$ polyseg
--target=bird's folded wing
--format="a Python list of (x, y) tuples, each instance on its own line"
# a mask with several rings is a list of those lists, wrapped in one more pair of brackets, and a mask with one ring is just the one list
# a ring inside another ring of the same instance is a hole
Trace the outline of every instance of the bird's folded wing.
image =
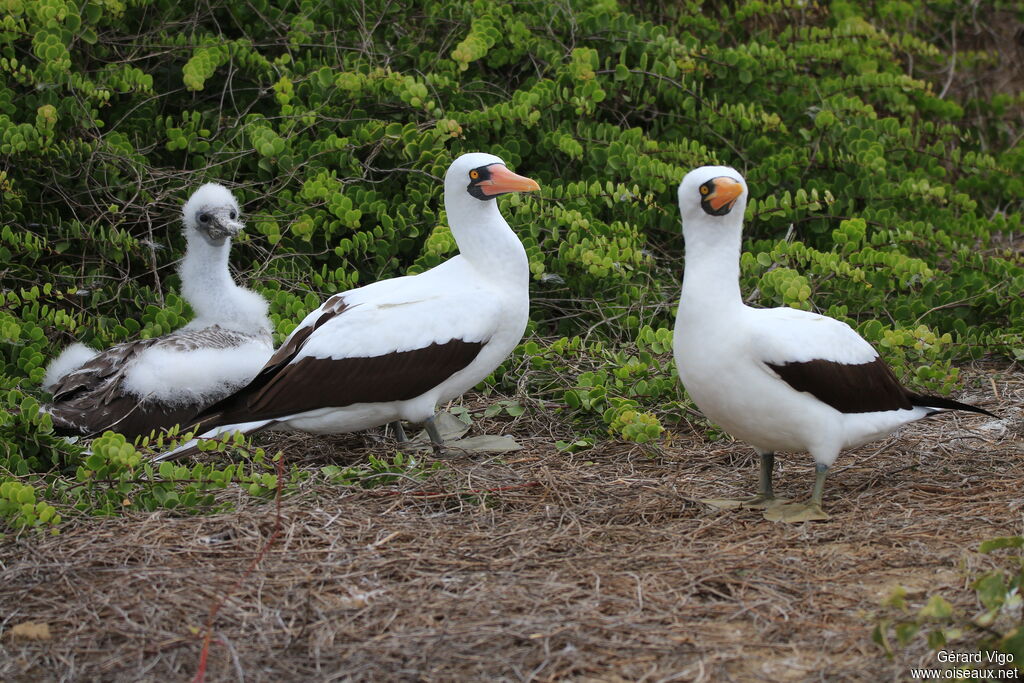
[(412, 399), (435, 387), (469, 365), (499, 327), (501, 312), (478, 290), (460, 293), (425, 293), (421, 296), (379, 297), (372, 301), (349, 302), (345, 293), (334, 296), (306, 317), (249, 385), (206, 410), (201, 417), (219, 415), (218, 422), (280, 418), (319, 408)]
[(805, 392), (843, 413), (858, 413), (912, 408), (911, 403), (906, 390), (871, 345), (846, 324), (831, 318), (792, 309), (779, 308), (756, 310), (751, 337), (752, 351), (770, 373), (774, 374), (798, 391)]

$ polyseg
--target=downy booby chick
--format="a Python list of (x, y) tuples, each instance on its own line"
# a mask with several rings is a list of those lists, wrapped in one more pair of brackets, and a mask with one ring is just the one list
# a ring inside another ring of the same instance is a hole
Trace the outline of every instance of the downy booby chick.
[[(761, 458), (760, 495), (747, 501), (725, 501), (738, 505), (767, 508), (766, 519), (789, 521), (828, 519), (821, 507), (822, 492), (828, 470), (842, 449), (854, 447), (887, 435), (903, 425), (944, 410), (957, 409), (992, 415), (984, 410), (944, 398), (920, 395), (903, 387), (872, 346), (845, 323), (825, 316), (786, 307), (757, 309), (744, 305), (739, 287), (742, 222), (749, 192), (739, 172), (727, 167), (701, 167), (687, 174), (677, 190), (686, 251), (686, 263), (674, 334), (674, 356), (682, 383), (701, 411), (735, 437), (753, 445)], [(816, 479), (810, 503), (785, 505), (772, 494), (772, 472), (776, 450), (809, 451), (816, 463)]]
[[(289, 429), (321, 434), (349, 432), (400, 420), (424, 423), (436, 449), (442, 441), (433, 419), (437, 405), (456, 398), (488, 376), (520, 342), (529, 317), (529, 263), (523, 245), (501, 215), (495, 198), (503, 194), (538, 190), (537, 182), (512, 173), (500, 158), (489, 154), (471, 153), (460, 156), (449, 167), (444, 180), (444, 202), (450, 228), (461, 253), (421, 274), (384, 280), (331, 296), (317, 309), (307, 315), (249, 385), (207, 409), (199, 418), (200, 439), (237, 431), (252, 433), (266, 428)], [(156, 461), (178, 457), (194, 450), (195, 440), (157, 457)]]
[(231, 238), (243, 229), (239, 206), (231, 191), (217, 183), (207, 183), (195, 191), (184, 206), (183, 218), (187, 249), (179, 269), (183, 298), (191, 305), (196, 317), (184, 327), (164, 336), (121, 343), (100, 352), (81, 344), (73, 344), (50, 363), (42, 387), (53, 394), (53, 401), (42, 409), (51, 414), (56, 434), (90, 436), (111, 429), (132, 438), (178, 424), (188, 426), (199, 411), (249, 382), (273, 353), (267, 302), (257, 293), (238, 286), (231, 277), (228, 260)]

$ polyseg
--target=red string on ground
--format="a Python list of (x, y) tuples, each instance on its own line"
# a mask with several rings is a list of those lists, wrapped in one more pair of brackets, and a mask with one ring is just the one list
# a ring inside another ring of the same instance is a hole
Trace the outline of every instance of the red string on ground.
[[(277, 472), (276, 511), (273, 530), (262, 548), (248, 568), (221, 600), (217, 601), (211, 609), (207, 622), (197, 671), (192, 683), (204, 683), (210, 647), (212, 640), (213, 622), (217, 614), (230, 597), (252, 573), (264, 557), (280, 533), (281, 519), (281, 500), (284, 477), (283, 460), (283, 453), (276, 463)], [(454, 493), (442, 492), (409, 492), (410, 495), (426, 497), (482, 494), (509, 491), (539, 486), (541, 482), (532, 481), (521, 484), (484, 489), (473, 489)], [(404, 492), (386, 492), (390, 494), (399, 494)]]
[(375, 496), (409, 496), (421, 498), (442, 497), (449, 497), (465, 495), (472, 495), (494, 493), (512, 491), (541, 486), (541, 482), (537, 481), (531, 481), (520, 484), (490, 488), (480, 489), (470, 489), (449, 492), (441, 491), (370, 491), (366, 493)]
[(262, 548), (248, 568), (223, 597), (212, 606), (205, 628), (205, 633), (196, 675), (193, 679), (193, 683), (204, 683), (210, 646), (212, 637), (213, 623), (217, 614), (230, 597), (252, 573), (262, 560), (280, 533), (281, 521), (281, 501), (284, 477), (284, 457), (282, 453), (276, 462), (277, 476), (277, 484), (275, 500), (276, 508), (273, 530)]

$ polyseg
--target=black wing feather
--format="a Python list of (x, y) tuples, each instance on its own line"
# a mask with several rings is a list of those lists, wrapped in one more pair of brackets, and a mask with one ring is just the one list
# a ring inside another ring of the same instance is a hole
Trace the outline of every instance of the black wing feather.
[(995, 416), (985, 410), (949, 399), (916, 394), (903, 386), (888, 366), (879, 356), (867, 363), (857, 364), (846, 364), (822, 359), (781, 364), (765, 363), (796, 391), (809, 393), (819, 400), (844, 413), (859, 413), (905, 409), (910, 409), (916, 406), (964, 410)]
[(296, 329), (248, 385), (204, 410), (195, 418), (200, 432), (226, 424), (278, 418), (324, 407), (343, 407), (358, 403), (370, 403), (412, 399), (433, 388), (472, 363), (486, 342), (471, 342), (455, 339), (417, 349), (370, 357), (355, 357), (339, 359), (307, 357), (294, 361), (308, 340), (319, 327), (350, 309), (343, 295), (335, 295), (326, 301), (319, 316), (310, 324)]
[(324, 407), (343, 407), (359, 403), (387, 402), (412, 399), (430, 390), (470, 364), (477, 356), (486, 342), (469, 342), (453, 339), (444, 343), (437, 343), (418, 349), (371, 357), (356, 357), (340, 359), (305, 357), (296, 362), (274, 367), (266, 375), (262, 373), (254, 382), (206, 410), (199, 418), (203, 430), (226, 424), (278, 418)]

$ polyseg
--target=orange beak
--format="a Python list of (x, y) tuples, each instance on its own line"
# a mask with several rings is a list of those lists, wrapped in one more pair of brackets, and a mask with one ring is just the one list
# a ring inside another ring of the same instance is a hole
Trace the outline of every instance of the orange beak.
[(717, 212), (727, 205), (731, 206), (742, 193), (744, 188), (742, 184), (731, 178), (724, 176), (715, 179), (714, 182), (715, 193), (706, 199), (710, 206)]
[(493, 196), (511, 192), (524, 192), (540, 190), (540, 187), (536, 181), (516, 174), (503, 165), (497, 164), (489, 167), (490, 176), (488, 180), (479, 183), (480, 190), (484, 195)]

